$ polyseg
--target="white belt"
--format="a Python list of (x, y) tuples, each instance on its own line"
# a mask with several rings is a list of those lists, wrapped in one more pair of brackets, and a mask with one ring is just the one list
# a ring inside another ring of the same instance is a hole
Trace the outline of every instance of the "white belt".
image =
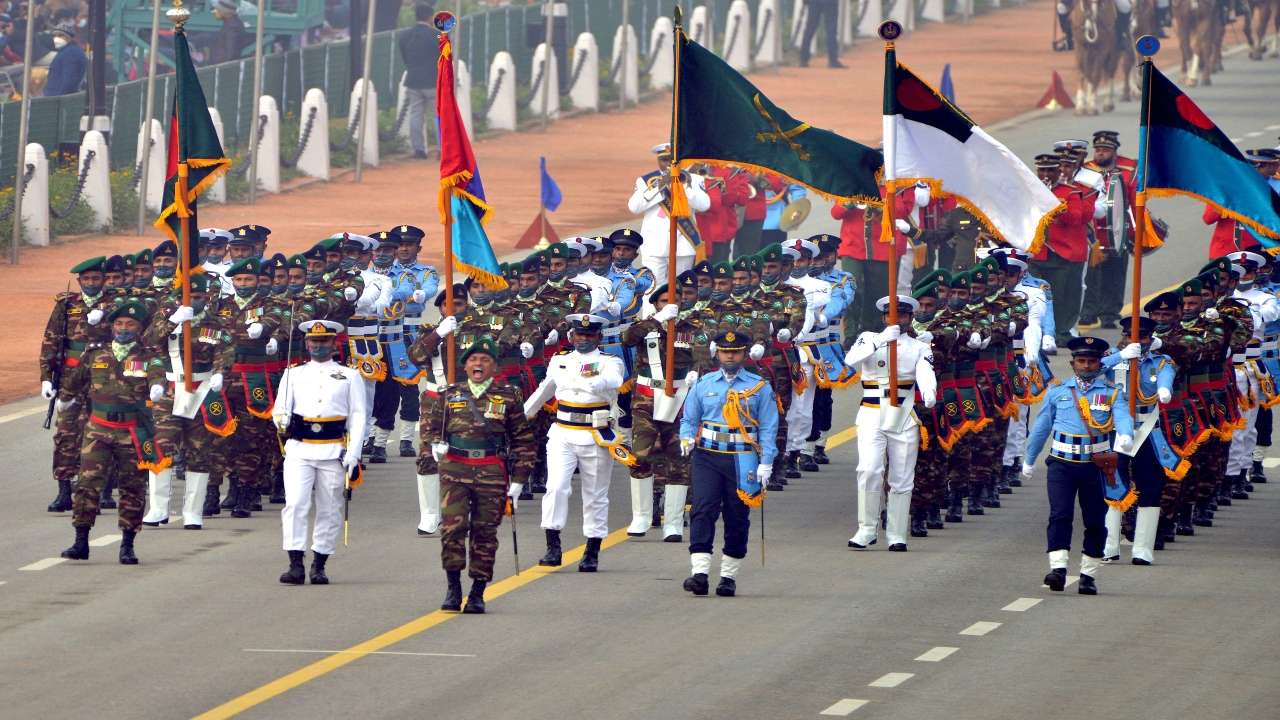
[(1013, 339), (1012, 347), (1015, 349), (1024, 349), (1024, 340), (1020, 338)]
[(625, 331), (631, 327), (631, 323), (623, 323), (615, 326), (604, 328), (602, 331), (602, 337), (620, 337)]
[(403, 325), (398, 322), (395, 323), (381, 326), (380, 331), (383, 334), (401, 334), (403, 331)]
[(1061, 453), (1068, 455), (1082, 455), (1086, 453), (1090, 454), (1107, 452), (1111, 450), (1111, 444), (1107, 441), (1102, 441), (1091, 444), (1077, 445), (1054, 440), (1052, 443), (1052, 450)]
[(419, 326), (423, 323), (422, 317), (405, 316), (403, 319), (403, 325), (408, 326), (414, 327)]
[[(199, 382), (208, 379), (213, 374), (207, 371), (205, 372), (197, 372), (192, 374), (192, 382)], [(184, 379), (182, 375), (172, 372), (166, 372), (166, 379), (171, 382), (177, 382)]]
[(751, 443), (755, 441), (755, 434), (745, 435), (740, 432), (719, 432), (702, 426), (699, 430), (699, 437), (705, 440), (714, 442), (731, 443)]

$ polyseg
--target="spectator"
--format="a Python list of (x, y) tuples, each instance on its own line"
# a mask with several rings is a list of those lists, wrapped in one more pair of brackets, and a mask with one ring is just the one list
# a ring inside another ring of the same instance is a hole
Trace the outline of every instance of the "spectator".
[(429, 109), (434, 114), (438, 51), (438, 34), (431, 22), (436, 11), (428, 3), (420, 2), (415, 5), (415, 26), (399, 35), (398, 47), (407, 72), (404, 81), (408, 106), (411, 145), (415, 158), (426, 158), (426, 117)]
[(825, 17), (825, 44), (828, 57), (828, 68), (846, 68), (839, 60), (839, 44), (837, 36), (838, 0), (809, 0), (800, 50), (800, 67), (808, 67), (811, 48), (817, 32), (818, 25)]
[(254, 43), (254, 36), (248, 32), (238, 13), (238, 2), (234, 0), (215, 0), (212, 14), (222, 22), (222, 27), (217, 33), (208, 49), (207, 60), (211, 65), (241, 59), (245, 49)]
[(11, 16), (6, 13), (0, 13), (0, 64), (11, 64), (21, 62), (21, 56), (22, 48), (11, 48), (12, 43), (22, 43), (24, 38), (16, 38), (14, 34), (14, 26)]
[(75, 26), (68, 23), (59, 26), (52, 31), (52, 36), (56, 54), (49, 67), (47, 81), (43, 92), (46, 97), (68, 95), (79, 91), (83, 83), (88, 65), (87, 55), (75, 41)]

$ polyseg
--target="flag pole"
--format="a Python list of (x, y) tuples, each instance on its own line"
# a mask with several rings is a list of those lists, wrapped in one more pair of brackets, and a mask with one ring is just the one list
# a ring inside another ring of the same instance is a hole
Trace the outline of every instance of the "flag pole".
[[(888, 286), (889, 303), (887, 308), (890, 326), (898, 324), (898, 257), (895, 233), (896, 175), (894, 164), (896, 152), (896, 127), (890, 116), (886, 112), (883, 122), (883, 144), (885, 192), (882, 219), (881, 239), (889, 241)], [(886, 103), (896, 65), (894, 40), (902, 33), (901, 25), (891, 20), (881, 24), (878, 31), (885, 44), (885, 83)], [(893, 407), (898, 407), (897, 344), (895, 340), (888, 345), (889, 402)]]
[[(671, 158), (670, 170), (671, 178), (668, 249), (667, 264), (667, 286), (668, 301), (677, 297), (677, 267), (678, 229), (675, 202), (676, 185), (680, 183), (680, 172), (677, 159), (679, 116), (680, 67), (681, 57), (682, 11), (678, 4), (673, 8), (674, 30), (674, 65)], [(674, 391), (676, 318), (671, 318), (667, 323), (664, 370), (664, 391), (667, 397), (674, 397)], [(623, 38), (627, 36), (627, 25), (624, 17)], [(625, 50), (619, 62), (626, 63)], [(625, 78), (622, 95), (625, 99)]]
[[(187, 210), (186, 198), (188, 190), (187, 184), (189, 171), (187, 163), (183, 162), (178, 165), (178, 178), (175, 190), (179, 206), (179, 237), (180, 245), (179, 252), (182, 265), (181, 272), (181, 286), (182, 306), (191, 307), (191, 290), (190, 277), (193, 269), (190, 264), (190, 256), (189, 247), (192, 241), (189, 230), (190, 222), (190, 214)], [(187, 392), (195, 392), (192, 370), (193, 346), (191, 320), (185, 320), (183, 324), (182, 341), (183, 381)]]
[[(1145, 180), (1148, 155), (1148, 132), (1140, 132), (1137, 175), (1138, 187), (1135, 198), (1134, 219), (1134, 256), (1132, 280), (1130, 337), (1132, 342), (1138, 342), (1140, 335), (1141, 297), (1141, 280), (1147, 217)], [(1153, 36), (1145, 35), (1135, 43), (1140, 59), (1142, 85), (1140, 130), (1149, 126), (1150, 110), (1150, 76), (1152, 65), (1152, 57), (1159, 51), (1159, 41)], [(1129, 362), (1128, 387), (1129, 409), (1131, 416), (1136, 416), (1137, 397), (1141, 381), (1140, 372), (1141, 358)]]
[[(453, 289), (454, 284), (453, 275), (454, 256), (452, 245), (452, 229), (453, 221), (452, 206), (453, 192), (450, 188), (443, 204), (444, 214), (443, 226), (444, 230), (444, 265), (445, 299), (441, 314), (442, 318), (453, 313), (453, 304), (454, 300)], [(446, 373), (448, 382), (452, 384), (456, 378), (456, 343), (454, 334), (450, 333), (446, 340)]]

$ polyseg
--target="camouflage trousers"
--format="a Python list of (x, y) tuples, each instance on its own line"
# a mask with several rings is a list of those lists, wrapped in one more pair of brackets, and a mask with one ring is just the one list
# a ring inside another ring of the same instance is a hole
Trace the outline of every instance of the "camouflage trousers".
[(792, 402), (793, 392), (792, 378), (785, 358), (775, 353), (771, 368), (760, 363), (756, 368), (757, 372), (770, 383), (775, 399), (779, 404), (778, 428), (776, 442), (779, 457), (786, 458), (788, 429), (786, 417)]
[(216, 435), (209, 431), (199, 413), (189, 419), (172, 415), (172, 402), (158, 403), (154, 410), (156, 429), (155, 440), (165, 457), (177, 458), (181, 452), (187, 471), (201, 473), (210, 472)]
[(442, 503), (441, 550), (442, 566), (447, 571), (460, 571), (467, 567), (470, 579), (492, 581), (494, 562), (498, 547), (498, 528), (501, 523), (506, 501), (506, 485), (479, 484), (472, 482), (460, 482), (448, 473), (443, 473), (441, 480)]
[(943, 504), (947, 487), (947, 479), (949, 455), (937, 445), (936, 439), (930, 438), (930, 448), (919, 451), (916, 460), (914, 485), (911, 498), (911, 512), (917, 514), (925, 512), (934, 507)]
[(82, 394), (77, 396), (75, 405), (56, 416), (53, 440), (52, 474), (56, 481), (73, 481), (79, 472), (81, 457), (82, 432), (88, 417), (86, 395)]
[(122, 530), (136, 531), (141, 527), (147, 491), (147, 472), (136, 467), (139, 459), (131, 434), (127, 430), (109, 428), (90, 422), (85, 426), (81, 450), (79, 477), (73, 498), (72, 525), (78, 527), (92, 527), (100, 510), (100, 496), (109, 478), (115, 476), (119, 490), (118, 523)]
[(971, 458), (968, 464), (971, 487), (984, 487), (994, 485), (999, 476), (999, 472), (1002, 467), (1005, 441), (1007, 436), (1008, 418), (993, 418), (991, 423), (982, 430), (962, 440), (970, 445)]
[(969, 494), (971, 473), (970, 466), (973, 455), (972, 450), (972, 436), (967, 436), (959, 441), (945, 457), (947, 488), (950, 493), (958, 493), (965, 495)]
[[(417, 475), (433, 475), (439, 473), (438, 464), (431, 452), (432, 439), (427, 436), (427, 421), (419, 422), (419, 448), (417, 460)], [(432, 413), (440, 412), (438, 394), (431, 391), (421, 392), (419, 406), (420, 418), (427, 418), (432, 417)]]
[(230, 464), (230, 457), (234, 447), (234, 434), (226, 437), (212, 436), (209, 454), (210, 478), (208, 486), (216, 491), (220, 488), (226, 473), (234, 470)]
[[(637, 478), (654, 477), (654, 487), (663, 487), (669, 484), (687, 486), (691, 483), (691, 463), (680, 455), (679, 426), (676, 422), (668, 423), (653, 420), (653, 398), (636, 392), (632, 401), (632, 449), (638, 460), (630, 470), (631, 477)], [(659, 389), (654, 392), (663, 392)]]
[(234, 381), (227, 393), (235, 410), (237, 429), (230, 437), (228, 465), (236, 474), (241, 487), (258, 489), (263, 492), (269, 492), (272, 481), (272, 455), (281, 453), (274, 425), (271, 420), (257, 417), (250, 413), (244, 401), (245, 391), (241, 381)]

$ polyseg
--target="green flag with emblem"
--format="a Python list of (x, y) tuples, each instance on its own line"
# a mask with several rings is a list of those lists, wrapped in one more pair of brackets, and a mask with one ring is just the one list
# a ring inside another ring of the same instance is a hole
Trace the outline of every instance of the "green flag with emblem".
[(690, 39), (679, 26), (675, 34), (677, 66), (672, 119), (672, 147), (675, 161), (682, 167), (703, 163), (736, 167), (758, 172), (774, 173), (829, 199), (881, 204), (876, 172), (884, 165), (881, 152), (824, 129), (816, 128), (794, 118), (770, 101), (757, 87), (712, 52)]

